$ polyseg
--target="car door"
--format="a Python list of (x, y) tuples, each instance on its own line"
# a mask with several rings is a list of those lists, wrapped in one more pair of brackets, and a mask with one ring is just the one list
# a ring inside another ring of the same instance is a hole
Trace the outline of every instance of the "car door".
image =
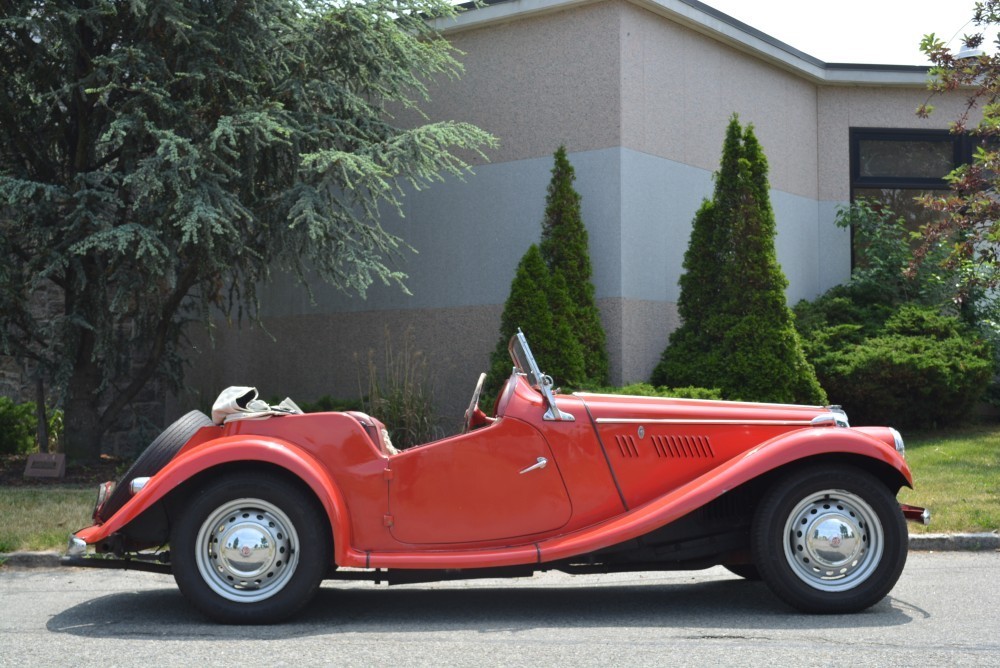
[(567, 491), (549, 446), (540, 433), (528, 424), (512, 418), (504, 418), (488, 427), (403, 452), (390, 458), (389, 511), (386, 521), (394, 538), (402, 542), (416, 544), (446, 544), (483, 542), (514, 539), (557, 530), (570, 520), (572, 509)]

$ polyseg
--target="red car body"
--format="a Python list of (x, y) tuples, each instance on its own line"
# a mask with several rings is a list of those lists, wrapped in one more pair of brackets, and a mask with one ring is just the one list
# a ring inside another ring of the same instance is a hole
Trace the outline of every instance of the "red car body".
[[(109, 484), (95, 511), (95, 524), (73, 535), (66, 564), (173, 571), (183, 592), (208, 616), (226, 622), (274, 622), (297, 612), (324, 578), (368, 578), (389, 583), (530, 573), (553, 568), (575, 573), (692, 568), (721, 564), (744, 576), (764, 579), (786, 602), (813, 613), (860, 610), (882, 599), (897, 580), (906, 556), (905, 518), (927, 520), (924, 510), (895, 504), (896, 491), (913, 483), (898, 433), (888, 428), (851, 428), (836, 408), (584, 394), (553, 394), (520, 334), (511, 342), (516, 368), (496, 402), (494, 419), (478, 410), (478, 386), (462, 434), (395, 453), (377, 420), (360, 413), (297, 414), (205, 424), (208, 418), (193, 416), (145, 476), (126, 475), (115, 490)], [(792, 517), (809, 529), (805, 537), (786, 536)]]

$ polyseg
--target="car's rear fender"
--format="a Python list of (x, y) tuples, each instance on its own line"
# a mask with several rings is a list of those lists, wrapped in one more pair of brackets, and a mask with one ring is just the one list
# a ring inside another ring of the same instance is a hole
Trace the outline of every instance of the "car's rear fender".
[(283, 469), (306, 485), (316, 497), (329, 519), (336, 552), (346, 550), (351, 543), (351, 529), (345, 501), (335, 482), (326, 474), (323, 466), (309, 453), (291, 443), (271, 437), (241, 435), (216, 439), (181, 452), (162, 469), (133, 497), (116, 513), (105, 522), (79, 531), (75, 535), (89, 544), (96, 543), (120, 530), (169, 494), (197, 476), (228, 465), (252, 466), (256, 463)]

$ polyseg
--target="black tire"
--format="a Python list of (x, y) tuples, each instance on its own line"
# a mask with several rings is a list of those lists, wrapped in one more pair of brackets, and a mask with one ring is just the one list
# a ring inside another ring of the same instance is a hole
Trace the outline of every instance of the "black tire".
[(221, 623), (268, 624), (283, 621), (297, 612), (311, 600), (332, 562), (331, 532), (325, 514), (312, 496), (291, 481), (269, 474), (248, 472), (222, 476), (193, 496), (181, 511), (171, 534), (171, 562), (175, 581), (186, 598), (207, 617)]
[(908, 547), (908, 536), (905, 520), (894, 497), (883, 483), (867, 472), (850, 466), (819, 466), (799, 470), (778, 481), (765, 495), (755, 514), (751, 546), (753, 558), (762, 578), (779, 598), (794, 607), (809, 613), (834, 614), (861, 611), (882, 600), (895, 585), (905, 564)]
[(200, 428), (214, 424), (210, 418), (200, 411), (195, 410), (186, 414), (167, 427), (142, 453), (116, 484), (114, 489), (100, 510), (100, 520), (105, 521), (117, 512), (131, 497), (129, 486), (132, 480), (138, 477), (153, 476), (163, 468), (177, 453), (180, 449)]
[(728, 564), (723, 566), (732, 573), (740, 577), (749, 581), (757, 581), (761, 580), (760, 572), (754, 564)]

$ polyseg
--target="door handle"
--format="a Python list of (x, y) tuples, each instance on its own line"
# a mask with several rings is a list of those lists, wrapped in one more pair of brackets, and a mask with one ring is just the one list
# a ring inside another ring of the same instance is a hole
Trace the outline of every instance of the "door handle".
[(547, 459), (543, 457), (537, 457), (536, 463), (520, 471), (520, 475), (537, 469), (542, 469), (546, 467), (547, 463)]

